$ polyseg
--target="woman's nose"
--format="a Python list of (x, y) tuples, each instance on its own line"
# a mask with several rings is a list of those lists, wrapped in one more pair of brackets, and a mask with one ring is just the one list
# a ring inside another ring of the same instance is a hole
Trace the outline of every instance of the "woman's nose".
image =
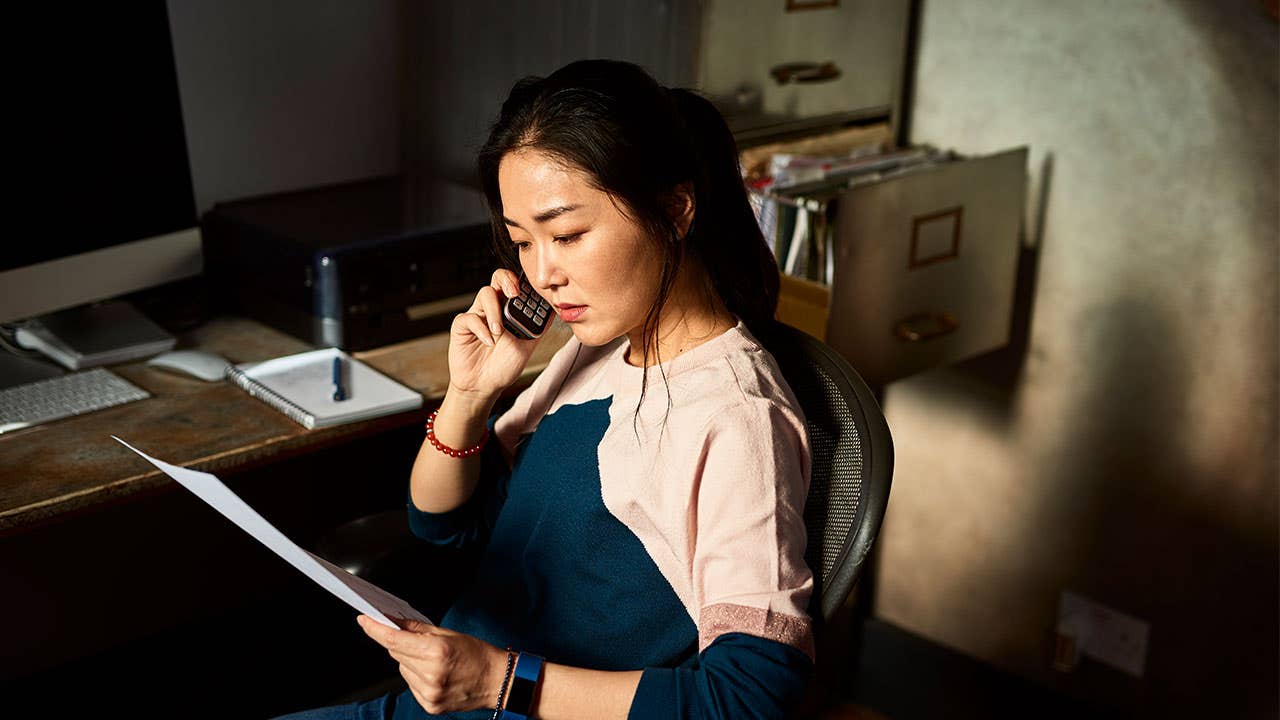
[(533, 254), (533, 267), (526, 267), (526, 276), (533, 287), (540, 291), (548, 290), (563, 284), (563, 274), (555, 257), (553, 249), (544, 245)]

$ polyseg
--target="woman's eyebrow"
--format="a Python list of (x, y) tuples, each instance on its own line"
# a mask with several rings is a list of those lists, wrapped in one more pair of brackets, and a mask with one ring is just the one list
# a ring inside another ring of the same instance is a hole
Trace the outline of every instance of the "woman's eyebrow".
[[(582, 206), (575, 204), (548, 209), (534, 216), (534, 221), (539, 224), (547, 222), (569, 212), (579, 209)], [(503, 219), (506, 224), (518, 228), (523, 229), (518, 223), (504, 216)]]

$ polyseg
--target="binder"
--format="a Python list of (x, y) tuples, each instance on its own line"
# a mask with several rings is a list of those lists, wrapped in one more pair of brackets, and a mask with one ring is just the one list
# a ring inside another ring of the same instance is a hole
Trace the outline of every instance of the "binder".
[[(422, 406), (423, 398), (420, 393), (390, 378), (338, 348), (325, 348), (272, 359), (264, 362), (239, 364), (228, 370), (228, 380), (245, 391), (308, 429), (314, 429), (354, 422), (415, 409)], [(340, 362), (345, 400), (335, 400), (334, 359)]]

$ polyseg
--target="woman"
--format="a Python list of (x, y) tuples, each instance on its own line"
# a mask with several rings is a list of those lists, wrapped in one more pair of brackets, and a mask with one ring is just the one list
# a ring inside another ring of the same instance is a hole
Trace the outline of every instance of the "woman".
[(391, 629), (361, 615), (360, 626), (398, 661), (409, 690), (362, 705), (328, 709), (332, 717), (582, 718), (781, 717), (799, 699), (812, 666), (812, 633), (805, 609), (812, 589), (802, 516), (810, 457), (801, 412), (775, 363), (749, 330), (768, 326), (776, 306), (778, 272), (749, 207), (731, 134), (711, 103), (688, 91), (664, 89), (636, 66), (614, 61), (583, 61), (513, 87), (478, 162), (500, 256), (519, 269), (574, 333), (540, 376), (497, 421), (487, 420), (500, 393), (517, 379), (537, 342), (517, 339), (501, 325), (501, 303), (518, 292), (518, 273), (501, 268), (451, 328), (450, 385), (414, 464), (410, 484), (410, 523), (415, 533), (434, 544), (484, 546), (476, 576), (439, 625)]

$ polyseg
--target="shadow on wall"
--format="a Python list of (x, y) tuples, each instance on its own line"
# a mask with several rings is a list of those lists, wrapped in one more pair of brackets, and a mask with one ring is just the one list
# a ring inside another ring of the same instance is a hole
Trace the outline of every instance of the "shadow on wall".
[(1110, 671), (1062, 676), (1061, 687), (1090, 696), (1125, 699), (1145, 715), (1181, 715), (1193, 707), (1220, 717), (1261, 717), (1267, 703), (1274, 709), (1276, 681), (1277, 594), (1274, 545), (1232, 522), (1217, 504), (1221, 497), (1205, 488), (1232, 489), (1236, 477), (1207, 478), (1177, 429), (1178, 420), (1197, 413), (1180, 390), (1192, 383), (1191, 350), (1171, 341), (1181, 320), (1149, 300), (1128, 298), (1099, 309), (1080, 337), (1081, 349), (1093, 358), (1099, 381), (1078, 397), (1060, 438), (1067, 443), (1089, 438), (1089, 445), (1059, 448), (1055, 455), (1075, 460), (1050, 471), (1046, 486), (1063, 489), (1055, 498), (1059, 506), (1044, 510), (1057, 516), (1065, 510), (1077, 518), (1076, 529), (1056, 563), (1059, 577), (1079, 580), (1071, 589), (1152, 623), (1144, 681)]
[[(1043, 465), (1028, 473), (1045, 491), (1024, 527), (1071, 527), (1070, 534), (1038, 541), (1047, 575), (1021, 582), (1025, 603), (1044, 606), (1043, 617), (1051, 617), (1056, 584), (1151, 623), (1145, 675), (1140, 680), (1088, 660), (1067, 676), (1048, 672), (1054, 627), (1042, 627), (1044, 655), (1038, 680), (1076, 697), (1143, 716), (1185, 717), (1190, 709), (1218, 717), (1274, 717), (1277, 682), (1278, 593), (1275, 542), (1236, 522), (1211, 488), (1233, 489), (1238, 477), (1207, 477), (1176, 425), (1195, 411), (1182, 391), (1192, 382), (1191, 349), (1177, 346), (1175, 329), (1183, 322), (1154, 298), (1121, 297), (1084, 320), (1076, 339), (1080, 354), (1090, 358), (1092, 382), (1082, 385), (1044, 457), (1071, 460)], [(1025, 325), (1010, 347), (938, 373), (932, 399), (967, 407), (991, 421), (1007, 416), (1026, 349)], [(958, 594), (979, 597), (990, 592), (987, 575), (976, 575), (952, 589)], [(1009, 663), (1025, 666), (1019, 648), (1010, 648)], [(1034, 274), (1034, 258), (1022, 270)]]
[[(1195, 587), (1188, 549), (1208, 538), (1222, 538), (1221, 530), (1199, 522), (1188, 523), (1177, 499), (1191, 469), (1171, 444), (1168, 426), (1151, 422), (1151, 417), (1180, 418), (1187, 410), (1179, 389), (1187, 386), (1190, 372), (1183, 349), (1172, 346), (1177, 322), (1153, 299), (1122, 297), (1083, 318), (1075, 339), (1081, 355), (1089, 358), (1093, 382), (1084, 384), (1073, 398), (1049, 455), (1072, 461), (1043, 469), (1045, 486), (1053, 489), (1037, 511), (1048, 521), (1071, 527), (1071, 533), (1054, 544), (1054, 573), (1073, 591), (1153, 624), (1148, 659), (1174, 656), (1204, 658), (1213, 646), (1182, 647), (1190, 653), (1173, 653), (1174, 646), (1185, 646), (1194, 629), (1176, 638), (1177, 629), (1189, 624), (1183, 613), (1200, 603), (1179, 592), (1177, 597), (1166, 597), (1161, 590)], [(1145, 682), (1090, 663), (1082, 663), (1072, 675), (1050, 676), (1062, 689), (1088, 697), (1101, 697), (1133, 711), (1148, 706), (1148, 686), (1176, 668), (1147, 666)], [(1189, 563), (1169, 562), (1169, 555), (1185, 553)], [(1186, 664), (1199, 671), (1206, 665), (1200, 660)]]

